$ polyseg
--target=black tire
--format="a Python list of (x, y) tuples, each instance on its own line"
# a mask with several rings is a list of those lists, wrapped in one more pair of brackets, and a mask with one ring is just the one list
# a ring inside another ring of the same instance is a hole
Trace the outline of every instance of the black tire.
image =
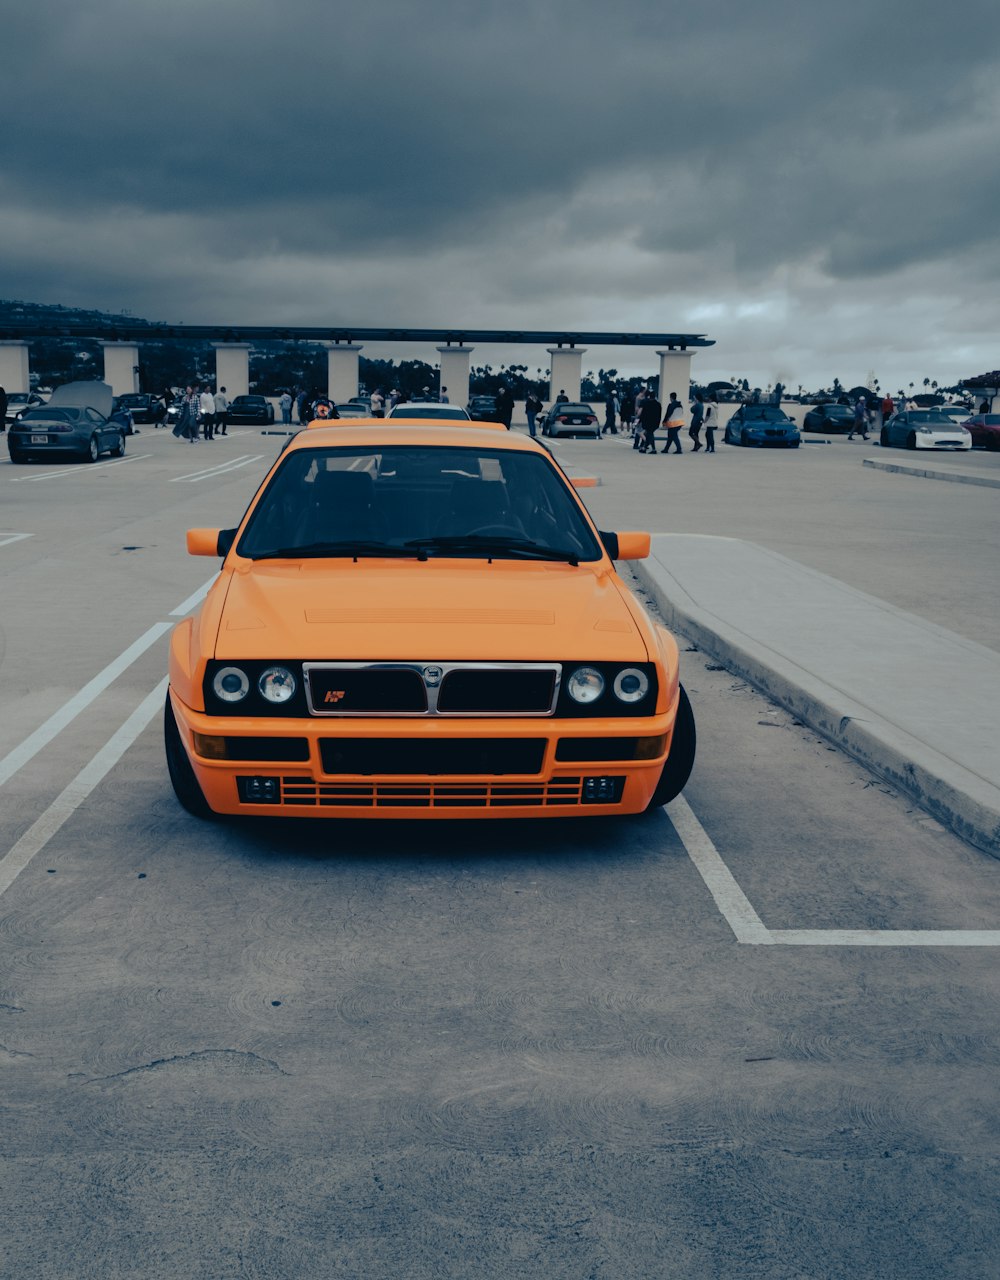
[(916, 440), (915, 433), (911, 432), (907, 437), (906, 446), (908, 450), (916, 450)]
[(667, 804), (681, 793), (689, 778), (693, 768), (696, 751), (696, 728), (692, 709), (685, 690), (681, 685), (679, 692), (679, 700), (671, 749), (654, 792), (647, 806), (647, 812)]
[(124, 433), (120, 434), (120, 435), (118, 444), (110, 450), (112, 457), (120, 458), (124, 456), (126, 450)]
[(18, 451), (10, 453), (11, 464), (20, 465), (28, 463), (28, 454)]
[(880, 446), (886, 448), (890, 447), (887, 428), (883, 427), (880, 432)]
[(740, 440), (740, 444), (744, 447), (749, 447), (750, 443), (748, 432), (745, 429), (741, 431)]
[(164, 741), (168, 772), (177, 799), (186, 811), (196, 817), (211, 820), (215, 815), (207, 802), (195, 775), (181, 740), (168, 691), (164, 713)]
[(90, 463), (96, 463), (100, 454), (100, 450), (96, 436), (95, 434), (90, 439), (86, 453), (84, 455), (84, 460)]

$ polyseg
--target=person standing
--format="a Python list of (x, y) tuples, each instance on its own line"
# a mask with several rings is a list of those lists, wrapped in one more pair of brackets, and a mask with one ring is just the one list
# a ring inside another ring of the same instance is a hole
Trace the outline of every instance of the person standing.
[(675, 392), (672, 392), (663, 419), (667, 432), (667, 442), (662, 452), (667, 454), (673, 445), (677, 454), (683, 453), (679, 438), (679, 434), (683, 426), (683, 412), (682, 405)]
[(199, 406), (203, 436), (205, 440), (214, 440), (215, 403), (214, 396), (206, 383), (199, 397)]
[(645, 451), (643, 431), (641, 425), (641, 410), (648, 393), (645, 387), (641, 387), (635, 396), (631, 423), (633, 435), (633, 447), (641, 452)]
[(498, 391), (496, 398), (497, 419), (510, 431), (514, 405), (513, 394), (508, 386), (504, 383)]
[(179, 438), (184, 438), (193, 443), (198, 439), (198, 421), (199, 399), (197, 388), (194, 384), (188, 384), (183, 395), (179, 397), (179, 405), (177, 419), (173, 429), (173, 434)]
[(300, 426), (305, 426), (309, 420), (308, 409), (308, 403), (309, 399), (308, 394), (304, 388), (299, 391), (295, 401), (298, 421)]
[(866, 400), (864, 396), (859, 395), (855, 403), (853, 413), (853, 421), (851, 430), (847, 437), (848, 440), (853, 440), (855, 433), (861, 434), (863, 439), (868, 440), (868, 410)]
[(450, 403), (447, 391), (448, 390), (446, 386), (442, 386), (440, 390), (439, 399), (439, 403)]
[(626, 434), (630, 431), (635, 409), (635, 403), (630, 390), (627, 388), (620, 401), (619, 414), (620, 423), (622, 434)]
[(227, 435), (229, 402), (226, 393), (225, 386), (219, 388), (214, 397), (214, 433), (218, 434)]
[(376, 418), (380, 418), (384, 417), (385, 398), (381, 389), (376, 389), (372, 394), (370, 398), (372, 416)]
[(6, 427), (6, 413), (8, 402), (8, 396), (4, 387), (0, 386), (0, 432), (4, 431)]
[(555, 403), (569, 403), (569, 398), (564, 389), (560, 389), (555, 401)]
[(888, 421), (895, 411), (895, 407), (891, 395), (887, 392), (881, 404), (881, 409), (883, 422)]
[(279, 407), (281, 412), (283, 425), (291, 425), (293, 399), (287, 388), (279, 399)]
[(543, 407), (541, 401), (534, 391), (529, 391), (526, 397), (525, 404), (525, 410), (530, 437), (536, 437), (536, 417)]
[(688, 433), (692, 444), (693, 452), (698, 452), (702, 446), (700, 436), (705, 414), (705, 406), (701, 393), (696, 393), (695, 400), (692, 410), (690, 426)]
[(642, 433), (642, 440), (638, 447), (640, 452), (655, 454), (656, 450), (655, 433), (660, 422), (661, 404), (650, 390), (641, 396), (641, 404), (638, 411), (639, 417), (639, 426)]
[(705, 435), (705, 454), (715, 454), (715, 434), (718, 423), (718, 411), (717, 404), (711, 401), (705, 406), (703, 422)]

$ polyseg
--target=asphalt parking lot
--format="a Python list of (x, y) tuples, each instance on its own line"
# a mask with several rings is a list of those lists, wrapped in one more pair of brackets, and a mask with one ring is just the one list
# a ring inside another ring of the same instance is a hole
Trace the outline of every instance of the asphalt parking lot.
[[(279, 444), (244, 427), (196, 448), (144, 428), (121, 462), (0, 468), (0, 1049), (4, 1274), (21, 1277), (536, 1276), (984, 1277), (994, 1274), (998, 1231), (998, 951), (1000, 866), (686, 640), (682, 672), (698, 722), (699, 756), (686, 794), (666, 812), (626, 821), (465, 824), (200, 824), (178, 807), (166, 777), (159, 726), (167, 633), (205, 589), (213, 563), (184, 555), (184, 529), (236, 522)], [(899, 453), (841, 441), (775, 454), (720, 447), (717, 455), (644, 458), (611, 439), (553, 446), (569, 470), (601, 477), (585, 497), (601, 527), (719, 535), (758, 543), (995, 651), (1000, 649), (996, 503), (992, 489), (866, 469), (863, 457)], [(998, 455), (934, 460), (998, 475)], [(864, 932), (900, 934), (891, 945), (864, 945)]]

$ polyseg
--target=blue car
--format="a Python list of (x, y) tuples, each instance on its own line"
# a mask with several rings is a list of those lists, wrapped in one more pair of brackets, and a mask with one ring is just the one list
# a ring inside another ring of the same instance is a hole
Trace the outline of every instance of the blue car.
[(739, 406), (726, 425), (724, 435), (725, 444), (752, 446), (799, 448), (800, 432), (792, 419), (782, 410), (776, 406), (751, 404)]

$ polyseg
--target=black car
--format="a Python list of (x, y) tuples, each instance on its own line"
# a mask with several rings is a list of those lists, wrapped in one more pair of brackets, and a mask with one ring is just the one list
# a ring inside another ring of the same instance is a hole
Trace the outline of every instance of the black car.
[(163, 424), (167, 415), (166, 405), (161, 397), (147, 393), (126, 393), (115, 398), (115, 409), (127, 411), (131, 416), (133, 422), (137, 424), (153, 424), (156, 428)]
[(84, 461), (93, 462), (105, 451), (118, 458), (125, 454), (125, 430), (121, 423), (111, 420), (113, 396), (110, 386), (102, 382), (74, 382), (57, 387), (45, 405), (26, 410), (11, 426), (8, 432), (8, 449), (12, 463), (25, 463), (30, 459), (55, 454), (71, 454)]
[(231, 403), (228, 413), (228, 423), (233, 424), (269, 424), (274, 422), (274, 408), (263, 395), (237, 395)]
[(601, 439), (601, 424), (589, 405), (580, 403), (566, 402), (556, 402), (541, 419), (542, 436), (558, 436), (564, 433), (583, 433), (592, 434), (596, 439)]
[(798, 448), (800, 443), (800, 433), (793, 420), (782, 410), (776, 406), (764, 405), (741, 405), (727, 422), (724, 434), (725, 443), (736, 445)]
[(853, 409), (849, 406), (831, 403), (816, 406), (806, 413), (803, 420), (803, 430), (808, 431), (837, 433), (841, 432), (849, 433), (854, 421)]
[(473, 421), (498, 422), (496, 397), (491, 395), (479, 395), (471, 398), (467, 406), (467, 411)]

